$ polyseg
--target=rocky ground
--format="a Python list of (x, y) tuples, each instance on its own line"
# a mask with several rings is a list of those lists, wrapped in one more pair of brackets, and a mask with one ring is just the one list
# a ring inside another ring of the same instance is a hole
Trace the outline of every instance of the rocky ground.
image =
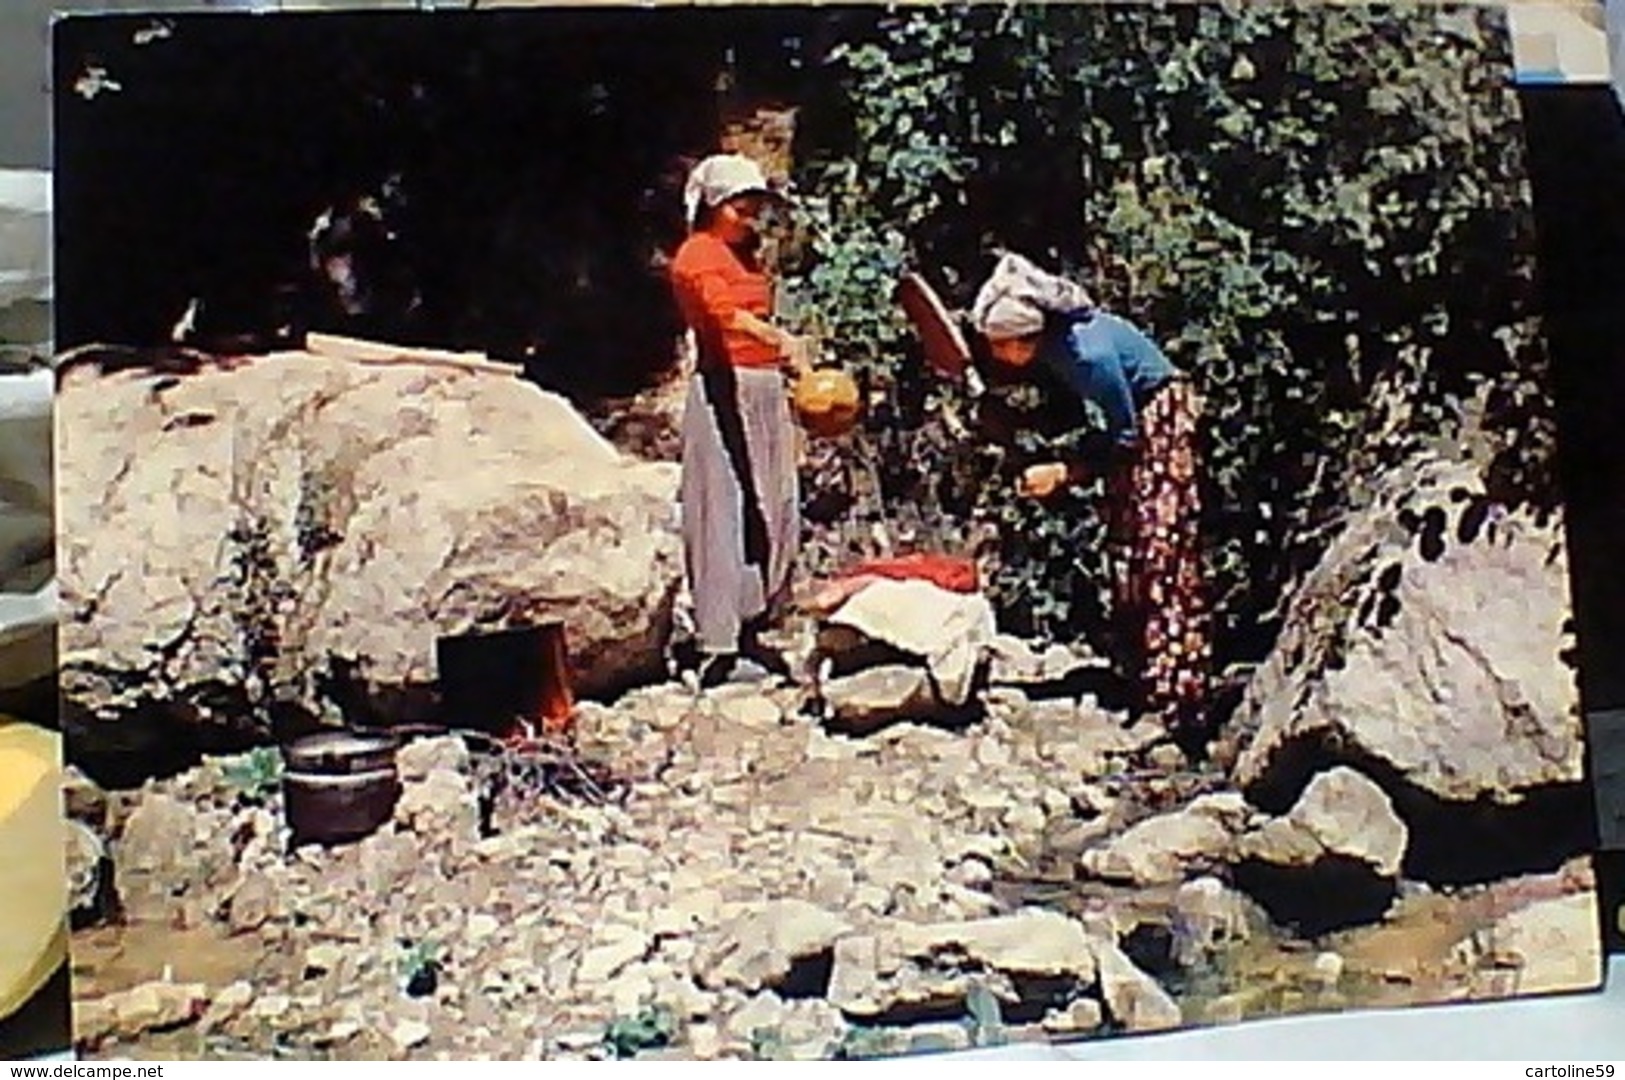
[[(1597, 915), (1584, 867), (1446, 894), (1396, 883), (1406, 833), (1379, 789), (1349, 769), (1327, 771), (1285, 816), (1261, 814), (1214, 774), (1191, 770), (1157, 727), (1107, 712), (1086, 699), (1031, 700), (1013, 684), (984, 691), (988, 715), (962, 730), (903, 721), (864, 735), (833, 734), (804, 714), (804, 692), (730, 686), (701, 695), (672, 683), (581, 710), (577, 749), (588, 760), (614, 761), (629, 785), (617, 802), (510, 790), (481, 828), (495, 761), (454, 738), (418, 740), (400, 754), (404, 791), (392, 825), (354, 846), (286, 852), (277, 790), (240, 761), (219, 760), (137, 791), (108, 795), (81, 781), (70, 799), (83, 839), (79, 901), (87, 914), (116, 896), (122, 924), (79, 931), (77, 1026), (85, 1049), (111, 1055), (196, 1053), (356, 1057), (556, 1057), (648, 1053), (704, 1058), (853, 1056), (966, 1046), (1004, 1038), (1101, 1036), (1304, 1008), (1489, 996), (1585, 983)], [(1312, 938), (1292, 934), (1234, 885), (1239, 868), (1267, 863), (1307, 892), (1362, 879), (1394, 885), (1358, 917), (1365, 928)]]
[[(1276, 645), (1248, 678), (1203, 765), (1192, 762), (1157, 724), (1112, 710), (1120, 694), (1093, 658), (998, 635), (991, 602), (916, 582), (871, 582), (833, 607), (793, 647), (797, 684), (777, 689), (659, 682), (682, 609), (675, 470), (668, 457), (675, 386), (653, 392), (606, 439), (560, 398), (512, 381), (296, 353), (211, 365), (181, 376), (128, 367), (115, 350), (65, 373), (58, 400), (63, 602), (62, 716), (75, 760), (120, 792), (71, 788), (78, 1036), (88, 1054), (331, 1057), (856, 1057), (1029, 1037), (1096, 1037), (1302, 1010), (1477, 998), (1598, 986), (1602, 966), (1587, 851), (1596, 820), (1586, 782), (1561, 515), (1495, 502), (1477, 463), (1423, 454), (1374, 478), (1307, 578), (1292, 592)], [(536, 769), (458, 739), (418, 740), (403, 751), (394, 822), (358, 844), (289, 851), (271, 745), (314, 724), (477, 726), (473, 716), (442, 716), (438, 642), (549, 621), (568, 627), (571, 679), (582, 698), (570, 754), (608, 785), (538, 783)], [(175, 772), (181, 752), (250, 753)]]

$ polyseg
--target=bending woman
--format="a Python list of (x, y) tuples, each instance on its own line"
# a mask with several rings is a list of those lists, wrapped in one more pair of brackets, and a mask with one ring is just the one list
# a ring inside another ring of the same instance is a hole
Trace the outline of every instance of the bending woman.
[(670, 274), (677, 301), (697, 344), (697, 369), (690, 384), (682, 424), (680, 497), (686, 566), (700, 651), (704, 654), (701, 679), (707, 687), (727, 680), (742, 656), (777, 674), (788, 674), (782, 659), (763, 646), (758, 635), (787, 596), (801, 537), (795, 427), (786, 392), (785, 370), (805, 371), (810, 353), (804, 341), (768, 323), (773, 287), (755, 259), (756, 221), (771, 193), (760, 167), (740, 155), (717, 155), (700, 162), (691, 175), (684, 195), (691, 232), (672, 259)]
[(1161, 715), (1172, 728), (1192, 735), (1204, 729), (1211, 648), (1199, 533), (1200, 499), (1197, 475), (1197, 444), (1200, 403), (1193, 386), (1150, 339), (1130, 323), (1098, 309), (1083, 288), (1013, 253), (1004, 255), (976, 297), (970, 317), (976, 330), (986, 338), (996, 363), (1023, 370), (1037, 363), (1051, 370), (1084, 401), (1097, 407), (1106, 419), (1106, 451), (1094, 460), (1052, 461), (1027, 467), (1020, 482), (1022, 493), (1041, 499), (1098, 471), (1107, 483), (1106, 523), (1112, 547), (1114, 620), (1125, 638), (1124, 674), (1137, 681), (1144, 707)]

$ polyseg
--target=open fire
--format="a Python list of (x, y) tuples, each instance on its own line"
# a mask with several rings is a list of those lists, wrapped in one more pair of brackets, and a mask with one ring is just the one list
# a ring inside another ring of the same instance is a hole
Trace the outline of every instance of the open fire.
[(437, 642), (441, 715), (449, 727), (479, 731), (512, 745), (523, 745), (541, 739), (556, 739), (570, 732), (575, 708), (564, 625), (550, 622), (537, 626), (444, 637)]

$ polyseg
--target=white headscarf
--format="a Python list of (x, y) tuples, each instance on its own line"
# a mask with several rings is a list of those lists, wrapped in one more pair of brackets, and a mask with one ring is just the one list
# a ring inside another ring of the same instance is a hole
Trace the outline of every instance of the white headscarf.
[(773, 195), (772, 189), (761, 167), (750, 158), (736, 154), (717, 154), (706, 158), (697, 164), (688, 177), (684, 194), (686, 219), (691, 229), (695, 225), (701, 208), (713, 208), (735, 196), (751, 193)]
[(1043, 331), (1046, 315), (1071, 313), (1091, 309), (1096, 305), (1087, 290), (1077, 283), (1043, 270), (1019, 254), (1006, 251), (979, 291), (972, 306), (970, 317), (976, 330), (991, 340), (1004, 340), (1029, 336)]

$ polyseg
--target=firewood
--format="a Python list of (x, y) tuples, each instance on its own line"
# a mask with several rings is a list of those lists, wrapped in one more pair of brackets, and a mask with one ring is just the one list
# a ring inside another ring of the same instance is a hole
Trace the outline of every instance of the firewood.
[(524, 373), (521, 365), (492, 361), (486, 354), (477, 352), (460, 352), (395, 345), (312, 332), (305, 337), (305, 350), (313, 354), (371, 364), (393, 364), (398, 363), (445, 367), (469, 371), (516, 376)]

